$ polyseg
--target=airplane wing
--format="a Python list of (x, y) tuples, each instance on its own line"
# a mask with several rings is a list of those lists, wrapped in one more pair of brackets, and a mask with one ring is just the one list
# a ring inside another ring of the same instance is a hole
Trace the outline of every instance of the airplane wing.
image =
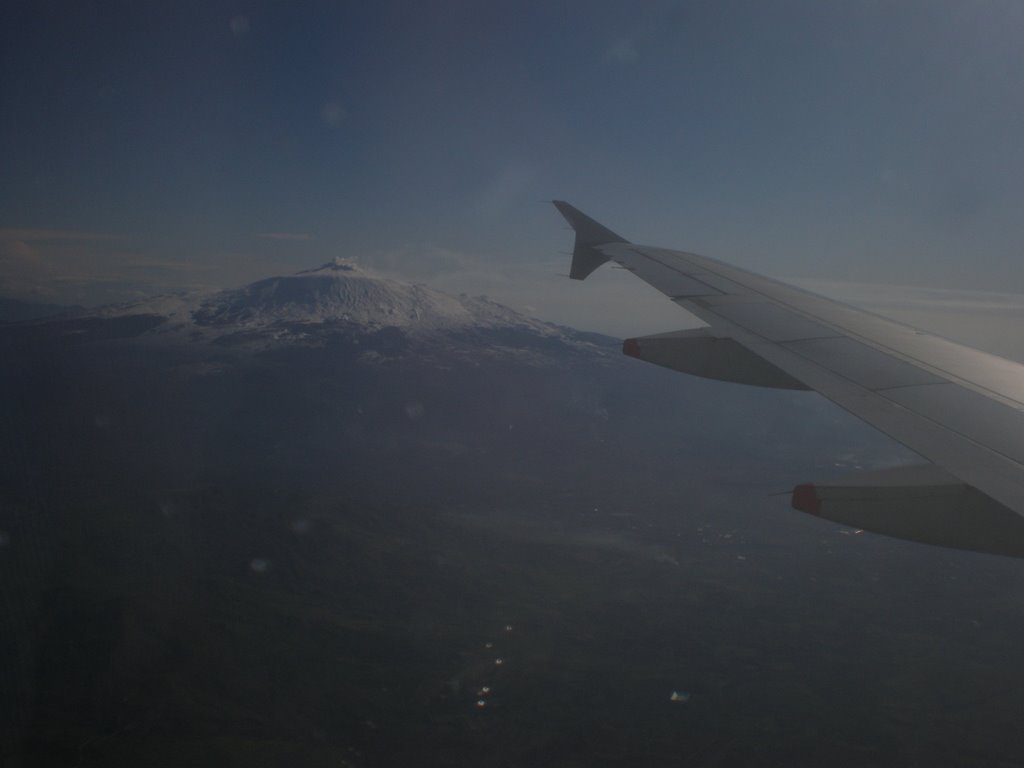
[(793, 489), (792, 505), (798, 510), (878, 533), (949, 547), (1024, 557), (1024, 366), (707, 257), (630, 243), (562, 200), (553, 202), (576, 232), (570, 277), (582, 280), (608, 260), (617, 263), (705, 322), (708, 327), (625, 340), (625, 354), (694, 375), (760, 386), (814, 390), (916, 452), (930, 463), (861, 474), (830, 484), (802, 484)]

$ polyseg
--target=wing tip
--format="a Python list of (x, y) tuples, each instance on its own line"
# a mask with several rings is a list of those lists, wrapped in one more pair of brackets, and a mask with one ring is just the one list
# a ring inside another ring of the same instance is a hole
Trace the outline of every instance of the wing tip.
[(613, 243), (626, 243), (630, 242), (587, 215), (566, 201), (556, 199), (551, 201), (559, 212), (573, 228), (577, 235), (577, 243), (589, 246)]
[(575, 240), (570, 271), (570, 279), (583, 280), (609, 259), (594, 247), (611, 243), (624, 243), (628, 241), (597, 222), (564, 200), (552, 200), (551, 202), (575, 231)]

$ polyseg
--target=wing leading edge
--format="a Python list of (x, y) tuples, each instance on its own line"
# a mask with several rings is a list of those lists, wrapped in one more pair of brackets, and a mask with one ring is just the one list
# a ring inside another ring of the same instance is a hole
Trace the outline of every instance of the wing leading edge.
[(626, 340), (625, 354), (694, 375), (760, 386), (815, 390), (928, 460), (928, 466), (856, 475), (847, 481), (825, 485), (802, 484), (793, 490), (793, 506), (801, 511), (892, 536), (961, 549), (1024, 557), (1024, 365), (1000, 358), (710, 258), (684, 252), (632, 244), (562, 200), (553, 203), (577, 233), (570, 276), (580, 281), (609, 260), (630, 271), (706, 323), (708, 327)]

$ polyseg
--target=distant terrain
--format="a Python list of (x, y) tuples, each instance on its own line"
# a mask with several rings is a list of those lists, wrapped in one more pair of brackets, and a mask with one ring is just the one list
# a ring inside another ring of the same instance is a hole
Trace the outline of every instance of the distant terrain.
[(541, 322), (480, 297), (455, 296), (379, 277), (341, 261), (221, 293), (171, 295), (128, 305), (31, 318), (0, 327), (0, 584), (6, 607), (0, 625), (4, 765), (236, 765), (240, 766), (965, 765), (1014, 764), (1024, 750), (1015, 722), (1024, 702), (1018, 653), (1024, 618), (1019, 562), (923, 547), (844, 530), (791, 512), (784, 492), (795, 483), (905, 460), (905, 452), (810, 394), (756, 390), (683, 377), (621, 356), (618, 341)]
[(82, 311), (82, 307), (55, 304), (39, 303), (4, 297), (0, 297), (0, 323), (16, 322), (33, 320)]

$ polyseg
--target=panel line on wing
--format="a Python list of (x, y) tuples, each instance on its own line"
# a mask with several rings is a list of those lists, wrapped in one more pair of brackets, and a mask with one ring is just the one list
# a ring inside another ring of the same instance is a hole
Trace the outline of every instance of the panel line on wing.
[[(751, 297), (762, 297), (765, 301), (798, 313), (811, 321), (830, 325), (837, 329), (837, 335), (854, 339), (885, 354), (964, 387), (992, 400), (1012, 408), (1024, 406), (1024, 376), (1020, 375), (1020, 364), (960, 345), (930, 333), (925, 333), (876, 314), (709, 258), (681, 252), (632, 246), (629, 252), (683, 274), (707, 272), (720, 275), (727, 280), (733, 280), (737, 273), (751, 282), (740, 283), (749, 294), (724, 294), (718, 297), (705, 297), (708, 307), (730, 304), (749, 302)], [(841, 313), (845, 322), (837, 325), (815, 312), (819, 308)], [(872, 330), (876, 334), (884, 330), (890, 331), (899, 346), (879, 340), (876, 335), (864, 335)], [(943, 362), (954, 363), (953, 370), (929, 359), (922, 359), (922, 354), (947, 356)], [(666, 262), (661, 254), (668, 254), (685, 263), (688, 269), (681, 270)], [(790, 301), (798, 298), (813, 305), (810, 309), (796, 309)], [(778, 292), (778, 296), (766, 293), (764, 283)]]
[(842, 336), (838, 338), (783, 342), (783, 345), (800, 355), (870, 390), (875, 391), (908, 385), (942, 383), (946, 380), (922, 368), (888, 354), (848, 336)]
[(910, 387), (940, 386), (941, 385), (951, 383), (949, 380), (943, 379), (939, 379), (933, 382), (908, 383), (884, 387), (873, 390), (872, 391), (884, 396), (886, 393), (896, 391)]

